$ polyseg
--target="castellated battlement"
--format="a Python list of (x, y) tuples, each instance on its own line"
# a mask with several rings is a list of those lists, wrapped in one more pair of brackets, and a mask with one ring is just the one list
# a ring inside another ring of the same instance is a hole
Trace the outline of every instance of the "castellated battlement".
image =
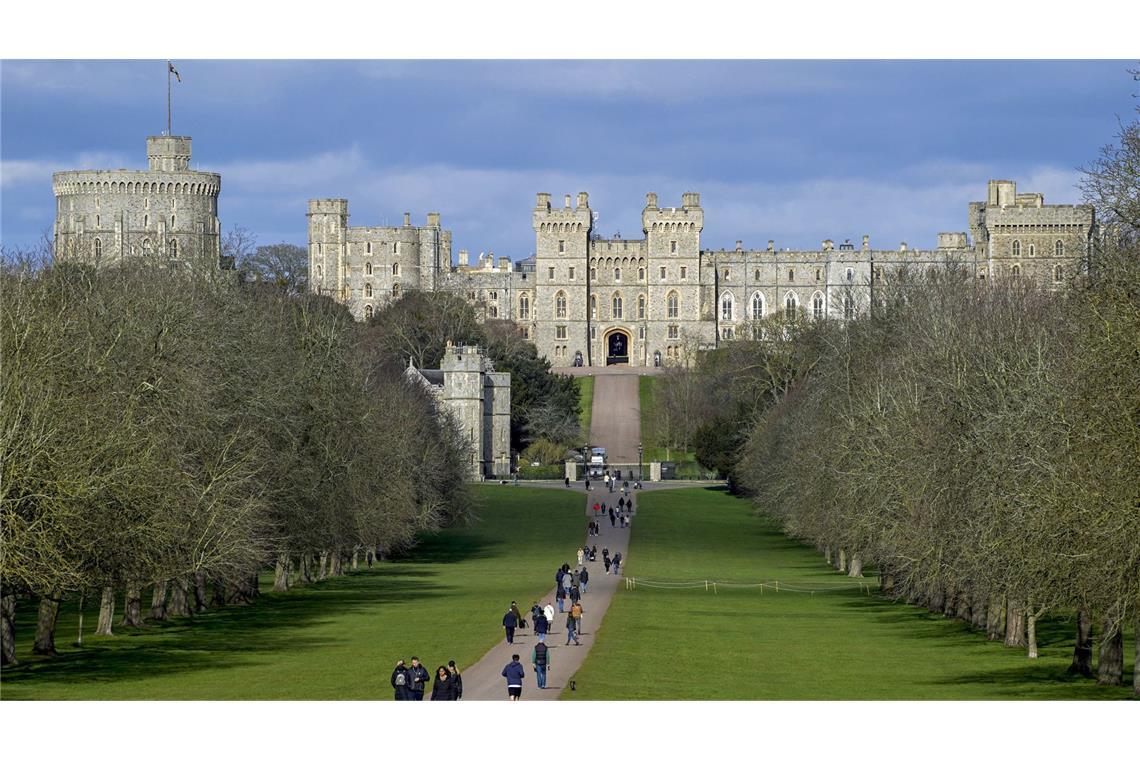
[(682, 193), (682, 206), (678, 208), (657, 206), (657, 193), (647, 193), (647, 204), (642, 214), (644, 234), (652, 232), (688, 232), (699, 233), (703, 228), (703, 210), (700, 206), (700, 194), (693, 192)]
[(188, 169), (191, 156), (191, 138), (184, 136), (151, 136), (147, 138), (147, 153), (150, 171), (184, 171)]
[(308, 214), (329, 214), (348, 215), (348, 199), (310, 199), (308, 203)]

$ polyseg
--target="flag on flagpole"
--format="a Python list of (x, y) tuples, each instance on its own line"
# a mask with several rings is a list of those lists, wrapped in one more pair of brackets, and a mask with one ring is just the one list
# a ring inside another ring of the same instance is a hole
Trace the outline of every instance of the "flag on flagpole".
[(174, 74), (177, 80), (177, 81), (181, 82), (180, 74), (173, 65), (172, 62), (168, 61), (169, 72)]

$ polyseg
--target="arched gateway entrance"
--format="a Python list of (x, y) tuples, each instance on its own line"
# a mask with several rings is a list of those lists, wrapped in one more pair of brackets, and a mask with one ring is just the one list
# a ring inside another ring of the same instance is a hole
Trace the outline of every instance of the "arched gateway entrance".
[(630, 360), (629, 354), (630, 350), (631, 340), (629, 333), (624, 330), (616, 329), (607, 333), (604, 338), (606, 350), (606, 365), (617, 364), (628, 364)]

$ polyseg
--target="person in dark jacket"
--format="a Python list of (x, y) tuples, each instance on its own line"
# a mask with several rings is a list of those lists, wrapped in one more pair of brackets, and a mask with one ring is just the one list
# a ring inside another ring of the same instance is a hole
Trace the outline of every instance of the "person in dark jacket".
[(522, 665), (518, 654), (513, 654), (511, 662), (506, 665), (502, 671), (502, 675), (507, 681), (508, 694), (510, 701), (518, 701), (521, 697), (523, 681), (525, 677), (525, 671)]
[(609, 518), (611, 523), (611, 527), (616, 527), (616, 516), (612, 508), (609, 513)]
[(543, 642), (549, 630), (549, 625), (545, 614), (541, 613), (534, 618), (534, 632), (539, 642)]
[(454, 660), (450, 660), (448, 664), (448, 669), (451, 679), (454, 681), (456, 694), (456, 700), (462, 700), (463, 691), (462, 678)]
[(409, 671), (402, 659), (397, 662), (390, 679), (394, 692), (394, 699), (397, 701), (407, 701), (411, 699), (409, 690), (410, 678)]
[(509, 645), (513, 643), (514, 634), (518, 620), (516, 611), (509, 609), (503, 617), (502, 624), (505, 629), (506, 641)]
[(411, 667), (408, 669), (410, 698), (414, 701), (422, 701), (425, 694), (426, 684), (430, 678), (430, 674), (427, 670), (420, 662), (416, 656), (411, 659)]
[(547, 672), (550, 666), (550, 655), (547, 647), (541, 640), (534, 648), (532, 652), (532, 661), (536, 675), (537, 688), (544, 689), (546, 686), (546, 682)]
[(560, 583), (556, 588), (555, 594), (560, 614), (564, 612), (564, 601), (566, 597), (566, 590)]
[(581, 593), (586, 593), (589, 576), (588, 569), (584, 567), (579, 574), (579, 584)]
[(571, 587), (568, 597), (570, 600), (571, 604), (577, 603), (580, 599), (581, 594), (579, 586), (576, 585)]
[(437, 668), (436, 675), (433, 685), (430, 701), (457, 701), (457, 697), (454, 683), (447, 668), (441, 665)]

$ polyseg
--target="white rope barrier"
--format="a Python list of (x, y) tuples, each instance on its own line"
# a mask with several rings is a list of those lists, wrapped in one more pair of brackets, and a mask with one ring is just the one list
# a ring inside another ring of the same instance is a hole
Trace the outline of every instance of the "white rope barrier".
[(845, 584), (813, 584), (809, 581), (802, 581), (790, 584), (786, 581), (782, 584), (778, 580), (749, 583), (708, 579), (694, 580), (681, 580), (649, 579), (630, 576), (625, 578), (626, 590), (634, 590), (639, 586), (654, 589), (698, 589), (702, 588), (706, 591), (712, 590), (714, 594), (718, 593), (719, 586), (735, 589), (760, 589), (761, 594), (767, 589), (778, 593), (782, 591), (790, 593), (827, 593), (857, 589), (864, 594), (870, 595), (870, 585), (864, 582)]

